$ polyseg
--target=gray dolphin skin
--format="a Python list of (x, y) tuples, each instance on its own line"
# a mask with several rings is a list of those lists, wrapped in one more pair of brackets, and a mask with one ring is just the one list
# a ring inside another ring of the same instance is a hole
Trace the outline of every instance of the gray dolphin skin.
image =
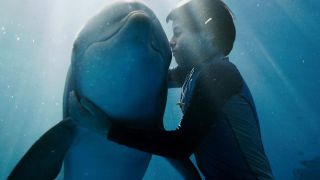
[[(75, 91), (81, 96), (87, 98), (108, 114), (111, 118), (130, 127), (153, 129), (163, 129), (162, 121), (167, 97), (167, 78), (168, 70), (171, 59), (171, 53), (168, 40), (156, 16), (146, 5), (138, 2), (119, 2), (106, 7), (86, 24), (79, 34), (74, 43), (71, 64), (67, 78), (64, 95), (64, 120), (59, 123), (43, 135), (28, 151), (10, 174), (9, 179), (55, 179), (64, 163), (64, 179), (142, 179), (145, 173), (151, 158), (151, 154), (134, 149), (111, 142), (106, 137), (77, 125), (68, 115), (68, 96), (71, 91)], [(168, 160), (186, 177), (193, 177), (198, 175), (190, 161)]]
[[(70, 90), (75, 90), (81, 96), (88, 98), (114, 119), (121, 121), (131, 127), (150, 128), (161, 128), (167, 93), (167, 75), (171, 57), (171, 53), (167, 38), (158, 20), (151, 10), (141, 3), (134, 2), (132, 3), (118, 3), (107, 7), (89, 21), (80, 33), (74, 44), (71, 68), (69, 74), (68, 87), (65, 92), (64, 102), (67, 102)], [(117, 144), (108, 140), (104, 137), (90, 131), (80, 129), (77, 137), (65, 158), (64, 174), (66, 179), (81, 179), (85, 178), (96, 179), (142, 179), (150, 161), (151, 154)]]

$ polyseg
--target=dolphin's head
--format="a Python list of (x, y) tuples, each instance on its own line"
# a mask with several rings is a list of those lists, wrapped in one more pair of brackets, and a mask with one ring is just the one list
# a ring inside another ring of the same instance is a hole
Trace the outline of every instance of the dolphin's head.
[(171, 59), (171, 53), (168, 40), (157, 18), (151, 10), (144, 4), (137, 2), (122, 2), (113, 4), (105, 8), (88, 22), (79, 34), (74, 44), (72, 59), (72, 69), (71, 78), (74, 82), (74, 88), (80, 95), (85, 97), (92, 101), (110, 116), (116, 119), (120, 119), (134, 125), (143, 126), (149, 126), (156, 123), (153, 121), (162, 121), (166, 101), (167, 89), (167, 77), (168, 69)]
[(132, 1), (134, 2), (120, 2), (112, 4), (106, 7), (91, 19), (84, 27), (79, 34), (74, 44), (73, 55), (80, 56), (92, 45), (96, 43), (110, 40), (112, 37), (123, 36), (125, 32), (127, 36), (147, 41), (152, 44), (154, 49), (156, 49), (163, 55), (165, 59), (171, 59), (171, 53), (167, 38), (162, 28), (160, 23), (154, 13), (145, 5), (141, 3)]

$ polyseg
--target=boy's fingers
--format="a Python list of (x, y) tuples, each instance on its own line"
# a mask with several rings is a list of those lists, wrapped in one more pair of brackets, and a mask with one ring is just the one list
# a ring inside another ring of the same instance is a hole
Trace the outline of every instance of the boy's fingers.
[(75, 96), (74, 91), (72, 91), (69, 93), (69, 97), (68, 101), (69, 105), (76, 105), (77, 104), (77, 100)]
[(68, 107), (69, 111), (69, 115), (75, 117), (82, 116), (85, 110), (80, 103), (77, 97), (75, 92), (73, 91), (71, 91), (69, 95), (69, 103), (68, 101), (69, 105)]
[(93, 103), (89, 100), (83, 97), (80, 100), (81, 105), (88, 111), (93, 115), (96, 116), (100, 114), (102, 113), (99, 111), (101, 111), (100, 108), (99, 108)]
[(110, 119), (107, 113), (106, 113), (100, 108), (94, 104), (94, 103), (87, 99), (83, 97), (80, 101), (83, 107), (87, 109), (91, 114), (92, 115), (99, 119), (106, 121), (110, 121)]

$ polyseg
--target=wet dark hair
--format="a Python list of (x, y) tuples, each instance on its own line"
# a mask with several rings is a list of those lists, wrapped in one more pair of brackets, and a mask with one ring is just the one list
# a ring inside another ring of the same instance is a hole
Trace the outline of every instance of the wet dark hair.
[(232, 49), (234, 41), (235, 41), (236, 33), (235, 25), (234, 25), (232, 12), (230, 10), (224, 2), (220, 0), (192, 0), (180, 6), (179, 6), (170, 12), (166, 19), (167, 23), (171, 20), (176, 20), (180, 22), (192, 32), (198, 32), (203, 31), (209, 35), (212, 35), (212, 41), (217, 45), (218, 49), (222, 51), (224, 55), (228, 55)]

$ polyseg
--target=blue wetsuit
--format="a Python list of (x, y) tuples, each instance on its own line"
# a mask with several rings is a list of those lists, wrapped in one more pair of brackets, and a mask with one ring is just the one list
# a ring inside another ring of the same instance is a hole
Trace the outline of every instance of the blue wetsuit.
[[(179, 103), (183, 112), (183, 117), (178, 128), (173, 131), (158, 131), (127, 128), (118, 124), (112, 126), (108, 135), (109, 139), (128, 146), (159, 155), (174, 158), (187, 158), (194, 152), (197, 164), (206, 179), (273, 179), (271, 169), (262, 144), (258, 118), (250, 91), (245, 83), (236, 67), (225, 58), (219, 59), (209, 60), (193, 68), (187, 76), (182, 88), (181, 99)], [(179, 82), (185, 71), (178, 68), (170, 71), (171, 79)]]

